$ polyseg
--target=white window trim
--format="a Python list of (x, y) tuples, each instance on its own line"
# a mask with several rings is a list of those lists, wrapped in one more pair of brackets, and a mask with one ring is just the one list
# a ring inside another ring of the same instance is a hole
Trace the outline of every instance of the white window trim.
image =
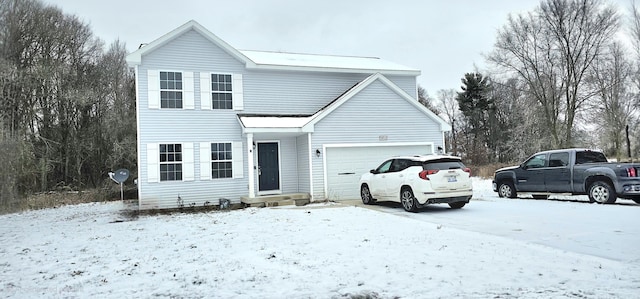
[[(194, 181), (194, 154), (193, 143), (181, 142), (176, 142), (168, 141), (170, 142), (146, 143), (147, 155), (147, 182), (154, 183), (178, 182), (181, 181)], [(160, 181), (160, 167), (161, 163), (159, 158), (160, 152), (159, 148), (160, 144), (181, 144), (182, 152), (181, 151), (182, 159), (180, 162), (182, 165), (182, 180)]]
[[(243, 74), (238, 74), (223, 72), (206, 72), (200, 73), (200, 95), (201, 103), (200, 105), (202, 110), (244, 110), (243, 91)], [(220, 75), (231, 75), (232, 85), (232, 92), (227, 92), (223, 91), (220, 93), (228, 93), (232, 94), (232, 109), (213, 109), (211, 83), (212, 85), (211, 77), (213, 74)]]
[[(208, 142), (201, 142), (199, 152), (200, 150), (200, 180), (214, 180), (211, 175), (213, 162), (226, 162), (224, 161), (232, 162), (232, 177), (228, 178), (216, 178), (215, 180), (233, 179), (244, 178), (244, 160), (243, 156), (244, 152), (243, 143), (240, 141), (212, 141)], [(211, 143), (230, 143), (232, 148), (232, 160), (227, 160), (215, 161), (211, 160)]]
[[(167, 109), (171, 110), (184, 109), (189, 110), (194, 108), (194, 73), (180, 70), (147, 70), (148, 78), (148, 105), (149, 109)], [(182, 73), (182, 90), (174, 89), (160, 89), (160, 72), (167, 72)], [(161, 91), (182, 91), (182, 108), (161, 108)]]

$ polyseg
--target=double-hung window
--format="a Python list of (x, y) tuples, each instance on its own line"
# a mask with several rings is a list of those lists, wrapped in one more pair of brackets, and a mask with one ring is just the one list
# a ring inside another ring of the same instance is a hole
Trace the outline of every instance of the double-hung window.
[(232, 75), (228, 74), (211, 74), (212, 107), (214, 109), (233, 109), (233, 90)]
[(232, 178), (233, 176), (232, 143), (211, 143), (211, 174), (213, 179), (220, 178)]
[(160, 174), (160, 181), (180, 181), (183, 179), (182, 158), (182, 144), (160, 144), (159, 150)]
[(161, 108), (172, 108), (183, 109), (183, 81), (181, 72), (174, 72), (162, 71), (159, 73), (160, 81), (160, 100)]
[(242, 74), (231, 74), (202, 72), (200, 75), (200, 87), (201, 109), (206, 110), (244, 110), (243, 97), (243, 78)]

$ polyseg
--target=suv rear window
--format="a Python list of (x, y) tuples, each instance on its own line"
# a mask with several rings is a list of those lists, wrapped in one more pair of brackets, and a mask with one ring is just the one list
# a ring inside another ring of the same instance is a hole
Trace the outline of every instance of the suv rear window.
[(465, 168), (464, 164), (459, 160), (451, 159), (441, 159), (437, 160), (427, 161), (422, 164), (422, 166), (424, 170), (438, 170), (457, 169), (461, 169)]

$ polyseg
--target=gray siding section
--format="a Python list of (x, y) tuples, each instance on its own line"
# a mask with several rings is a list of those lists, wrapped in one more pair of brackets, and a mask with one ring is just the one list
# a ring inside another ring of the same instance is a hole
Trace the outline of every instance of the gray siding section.
[[(315, 125), (315, 132), (313, 133), (312, 148), (322, 148), (323, 144), (356, 143), (380, 143), (380, 136), (386, 136), (386, 143), (413, 142), (434, 142), (434, 147), (442, 146), (443, 135), (438, 124), (379, 81), (375, 81)], [(324, 172), (322, 158), (313, 159), (313, 200), (321, 200), (325, 198), (324, 189)], [(379, 121), (384, 118), (384, 122)]]
[(308, 144), (308, 137), (306, 134), (296, 138), (297, 148), (297, 163), (298, 167), (297, 171), (298, 175), (298, 192), (306, 192), (311, 193), (310, 186), (309, 161), (309, 155), (311, 154), (311, 150)]
[[(139, 134), (138, 138), (140, 155), (139, 168), (140, 208), (176, 208), (179, 196), (185, 206), (195, 205), (202, 206), (207, 202), (218, 205), (218, 198), (226, 198), (235, 203), (240, 202), (240, 197), (248, 195), (248, 183), (246, 161), (244, 167), (244, 177), (237, 179), (200, 180), (199, 149), (199, 142), (224, 142), (243, 141), (246, 148), (246, 142), (241, 133), (241, 128), (236, 118), (236, 111), (206, 111), (200, 110), (199, 79), (199, 72), (241, 73), (244, 69), (244, 65), (194, 31), (190, 31), (164, 46), (143, 57), (143, 63), (138, 70), (138, 79), (139, 89), (138, 100)], [(178, 110), (148, 109), (147, 89), (148, 91), (147, 73), (148, 69), (194, 72), (195, 110)], [(161, 182), (147, 182), (147, 161), (146, 143), (186, 143), (194, 143), (194, 171), (195, 181)], [(248, 158), (244, 150), (244, 162)]]
[[(309, 72), (261, 71), (249, 71), (244, 74), (244, 79), (245, 113), (288, 114), (313, 114), (335, 99), (356, 84), (369, 76), (368, 74), (328, 73)], [(416, 97), (416, 77), (406, 76), (392, 76), (388, 78), (410, 95)]]

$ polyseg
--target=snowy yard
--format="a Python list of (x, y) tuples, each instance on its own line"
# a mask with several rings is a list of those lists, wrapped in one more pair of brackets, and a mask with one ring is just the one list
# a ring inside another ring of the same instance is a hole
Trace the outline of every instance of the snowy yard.
[[(612, 223), (640, 210), (638, 205), (601, 206), (575, 202), (538, 201), (522, 199), (504, 200), (487, 190), (488, 181), (474, 181), (474, 200), (461, 210), (426, 209), (416, 214), (400, 213), (394, 207), (380, 206), (381, 211), (343, 204), (316, 204), (304, 207), (269, 208), (187, 214), (182, 213), (141, 216), (132, 220), (122, 213), (123, 206), (120, 202), (87, 204), (0, 216), (0, 295), (12, 298), (89, 298), (96, 297), (119, 298), (160, 297), (185, 298), (347, 298), (360, 295), (376, 298), (638, 298), (640, 291), (640, 237), (634, 233), (625, 233), (625, 227), (612, 227), (614, 238), (598, 233), (597, 221), (575, 224), (572, 215), (580, 214), (585, 219), (610, 219)], [(528, 216), (529, 203), (549, 205), (550, 221)], [(628, 248), (621, 248), (622, 255), (589, 253), (611, 250), (612, 242), (625, 242)], [(504, 217), (505, 229), (481, 223), (483, 219)], [(640, 228), (640, 217), (633, 216), (620, 225)], [(585, 235), (574, 232), (576, 226), (584, 230)], [(563, 245), (567, 239), (580, 241)], [(566, 215), (567, 223), (558, 222)], [(467, 222), (459, 215), (468, 215)]]

